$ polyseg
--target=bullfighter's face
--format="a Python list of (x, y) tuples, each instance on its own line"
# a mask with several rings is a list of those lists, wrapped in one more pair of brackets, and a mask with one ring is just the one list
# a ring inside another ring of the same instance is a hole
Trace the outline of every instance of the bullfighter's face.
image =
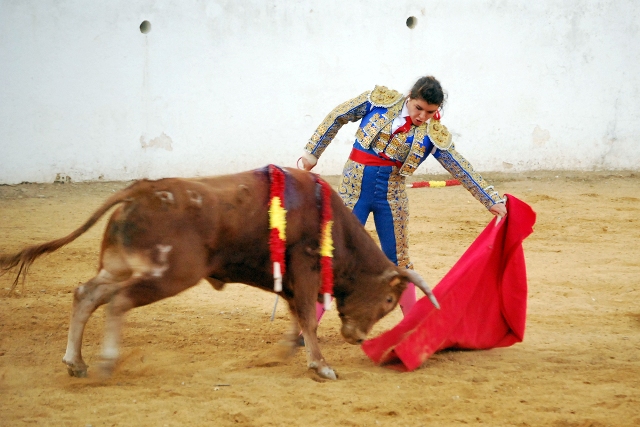
[(414, 125), (419, 126), (426, 122), (427, 120), (431, 119), (438, 110), (439, 105), (427, 103), (425, 100), (418, 98), (408, 98), (407, 108), (410, 116)]

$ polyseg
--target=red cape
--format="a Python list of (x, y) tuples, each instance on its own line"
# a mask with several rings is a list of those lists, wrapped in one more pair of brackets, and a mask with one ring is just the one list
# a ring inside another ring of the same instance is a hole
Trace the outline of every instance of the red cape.
[(507, 204), (508, 215), (496, 225), (496, 219), (492, 220), (433, 291), (442, 308), (438, 311), (426, 297), (420, 299), (397, 326), (375, 338), (365, 341), (362, 346), (363, 350), (374, 363), (395, 365), (394, 368), (411, 371), (417, 368), (436, 351), (450, 348), (459, 349), (487, 349), (497, 347), (506, 347), (523, 340), (525, 327), (527, 296), (526, 271), (522, 241), (532, 233), (536, 215), (529, 205), (508, 194)]

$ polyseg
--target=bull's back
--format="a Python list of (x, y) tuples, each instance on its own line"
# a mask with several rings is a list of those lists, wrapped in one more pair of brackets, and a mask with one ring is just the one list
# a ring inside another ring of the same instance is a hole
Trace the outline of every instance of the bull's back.
[(204, 244), (216, 246), (226, 241), (234, 241), (268, 226), (268, 184), (251, 172), (233, 175), (196, 179), (168, 178), (153, 181), (145, 180), (136, 182), (128, 191), (132, 194), (126, 201), (112, 216), (105, 238), (109, 242), (119, 242), (127, 248), (145, 247), (185, 236), (199, 240)]

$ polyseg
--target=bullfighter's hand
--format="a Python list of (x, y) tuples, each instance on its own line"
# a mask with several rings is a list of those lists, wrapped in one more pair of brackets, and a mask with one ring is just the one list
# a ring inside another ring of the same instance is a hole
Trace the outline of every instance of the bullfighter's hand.
[(502, 217), (506, 216), (507, 212), (506, 204), (502, 203), (496, 203), (490, 208), (490, 212), (494, 215), (501, 217)]
[(302, 164), (303, 167), (301, 168), (307, 171), (311, 171), (315, 165), (310, 163), (308, 160), (303, 157), (302, 156), (299, 160)]

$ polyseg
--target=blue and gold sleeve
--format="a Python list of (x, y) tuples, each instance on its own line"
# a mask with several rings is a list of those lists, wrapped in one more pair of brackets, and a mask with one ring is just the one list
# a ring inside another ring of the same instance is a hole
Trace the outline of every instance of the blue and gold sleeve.
[(305, 150), (317, 158), (319, 158), (327, 147), (333, 140), (342, 126), (348, 122), (354, 122), (360, 120), (369, 112), (372, 107), (369, 98), (371, 91), (367, 91), (357, 97), (342, 103), (329, 113), (324, 120), (316, 130), (306, 145)]
[(444, 150), (440, 149), (436, 149), (433, 155), (437, 160), (454, 178), (459, 180), (464, 187), (489, 210), (495, 203), (502, 203), (506, 200), (500, 196), (493, 186), (488, 184), (480, 174), (474, 170), (472, 166), (460, 153), (456, 151), (453, 143), (448, 149)]

